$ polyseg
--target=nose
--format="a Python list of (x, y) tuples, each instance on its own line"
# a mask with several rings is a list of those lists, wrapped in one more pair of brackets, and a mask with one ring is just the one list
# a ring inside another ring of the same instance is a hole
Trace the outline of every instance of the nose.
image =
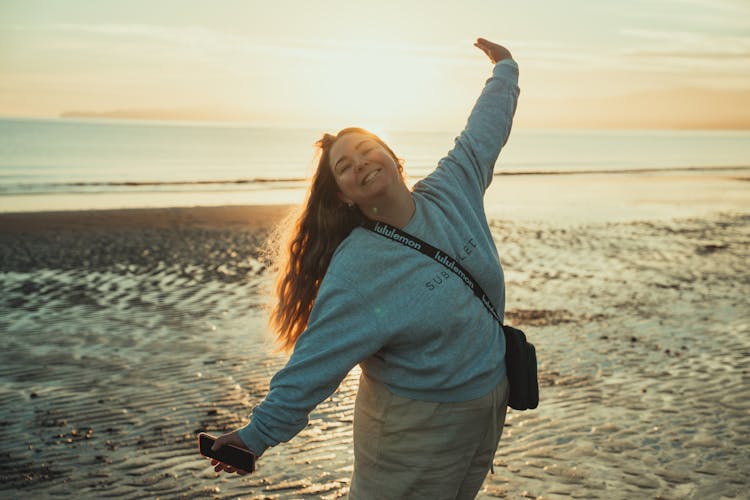
[(368, 163), (367, 159), (362, 156), (358, 156), (355, 162), (355, 168), (356, 170), (360, 170), (368, 165)]

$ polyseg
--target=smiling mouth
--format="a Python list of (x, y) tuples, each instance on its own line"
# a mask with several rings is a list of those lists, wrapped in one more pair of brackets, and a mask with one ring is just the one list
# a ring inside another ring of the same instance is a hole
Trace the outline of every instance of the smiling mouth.
[(362, 180), (361, 185), (366, 185), (370, 183), (374, 178), (378, 176), (381, 170), (380, 169), (376, 169), (365, 176), (366, 177)]

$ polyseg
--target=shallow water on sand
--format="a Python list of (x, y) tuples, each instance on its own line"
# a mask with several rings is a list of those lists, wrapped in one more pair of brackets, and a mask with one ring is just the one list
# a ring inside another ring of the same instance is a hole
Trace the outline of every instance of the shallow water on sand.
[[(1, 495), (104, 497), (152, 497), (335, 498), (346, 494), (351, 470), (351, 426), (358, 371), (354, 369), (335, 394), (313, 412), (309, 426), (291, 442), (269, 450), (260, 461), (258, 472), (249, 476), (217, 476), (195, 450), (198, 431), (217, 433), (239, 427), (264, 395), (270, 378), (285, 362), (266, 332), (264, 303), (270, 278), (255, 248), (262, 235), (230, 231), (143, 231), (116, 234), (44, 232), (29, 235), (3, 234), (0, 321), (4, 348), (0, 355)], [(536, 346), (540, 364), (541, 403), (537, 411), (510, 412), (495, 462), (495, 474), (488, 477), (480, 497), (577, 498), (712, 498), (743, 496), (750, 466), (750, 273), (750, 216), (718, 215), (703, 219), (559, 226), (498, 221), (491, 224), (507, 277), (507, 321), (523, 328)]]

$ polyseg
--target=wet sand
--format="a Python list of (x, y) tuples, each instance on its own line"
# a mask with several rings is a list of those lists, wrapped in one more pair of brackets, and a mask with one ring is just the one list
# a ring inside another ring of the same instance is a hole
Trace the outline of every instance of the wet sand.
[[(251, 408), (264, 397), (270, 377), (284, 362), (266, 328), (264, 306), (271, 277), (259, 248), (271, 228), (290, 208), (277, 206), (139, 210), (34, 214), (0, 214), (0, 323), (4, 340), (0, 361), (0, 492), (1, 496), (105, 498), (337, 498), (346, 495), (351, 471), (351, 427), (358, 369), (349, 375), (336, 393), (313, 412), (310, 425), (294, 440), (265, 452), (256, 473), (245, 477), (217, 475), (195, 451), (199, 431), (222, 432), (244, 424)], [(746, 495), (750, 465), (750, 272), (750, 215), (746, 211), (689, 218), (567, 224), (494, 220), (492, 227), (506, 274), (508, 321), (523, 328), (537, 348), (540, 365), (541, 404), (537, 411), (510, 412), (495, 463), (496, 474), (488, 477), (479, 498), (731, 498)]]

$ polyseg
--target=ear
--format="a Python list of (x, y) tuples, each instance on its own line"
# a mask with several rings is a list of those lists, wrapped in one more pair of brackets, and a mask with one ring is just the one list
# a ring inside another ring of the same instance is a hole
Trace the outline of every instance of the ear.
[(351, 206), (354, 204), (352, 200), (351, 200), (345, 196), (339, 191), (338, 190), (337, 195), (340, 201), (349, 206)]

